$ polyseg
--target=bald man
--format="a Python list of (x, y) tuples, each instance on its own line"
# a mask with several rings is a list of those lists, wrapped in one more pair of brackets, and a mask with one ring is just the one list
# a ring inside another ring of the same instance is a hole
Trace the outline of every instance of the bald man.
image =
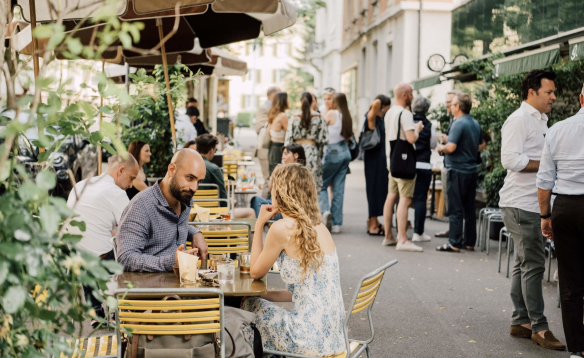
[(201, 156), (195, 151), (191, 149), (182, 149), (174, 155), (164, 178), (151, 187), (138, 193), (123, 212), (120, 227), (116, 237), (116, 242), (118, 249), (118, 262), (122, 264), (126, 272), (171, 272), (173, 267), (177, 262), (177, 252), (184, 250), (187, 241), (191, 240), (194, 248), (185, 252), (192, 254), (196, 254), (204, 260), (207, 254), (207, 245), (200, 231), (194, 227), (188, 225), (189, 213), (193, 202), (192, 197), (198, 188), (199, 182), (206, 174), (205, 164)]
[[(106, 172), (100, 176), (83, 180), (75, 185), (68, 198), (67, 205), (74, 210), (80, 220), (85, 222), (86, 229), (83, 233), (75, 226), (68, 226), (68, 232), (72, 234), (81, 235), (82, 238), (77, 245), (78, 248), (91, 254), (99, 257), (103, 260), (115, 260), (110, 242), (120, 222), (123, 211), (130, 202), (125, 190), (132, 186), (132, 182), (138, 176), (139, 166), (135, 158), (129, 152), (125, 159), (119, 155), (115, 155), (109, 158)], [(97, 300), (92, 293), (91, 287), (83, 286), (87, 302), (90, 302), (98, 317), (104, 318), (105, 314), (101, 301)], [(97, 327), (98, 321), (94, 319), (90, 322), (93, 328)]]

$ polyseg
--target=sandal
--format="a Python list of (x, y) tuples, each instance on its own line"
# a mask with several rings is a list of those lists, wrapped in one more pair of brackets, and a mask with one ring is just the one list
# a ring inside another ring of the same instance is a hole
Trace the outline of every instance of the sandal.
[(448, 252), (454, 252), (459, 253), (460, 251), (460, 249), (456, 249), (449, 244), (445, 244), (436, 248), (437, 251)]
[(380, 223), (378, 227), (378, 231), (377, 233), (373, 233), (369, 231), (367, 231), (367, 234), (371, 236), (385, 236), (385, 232), (383, 227)]
[(476, 250), (474, 248), (474, 246), (465, 246), (467, 245), (463, 246), (463, 250), (464, 249), (468, 251), (472, 251)]

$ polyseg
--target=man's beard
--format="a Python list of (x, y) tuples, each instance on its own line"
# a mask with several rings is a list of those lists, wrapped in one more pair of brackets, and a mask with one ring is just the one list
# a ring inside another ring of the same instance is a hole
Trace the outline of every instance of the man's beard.
[(189, 206), (194, 195), (194, 192), (190, 190), (181, 190), (179, 186), (178, 186), (176, 182), (175, 177), (172, 177), (170, 181), (170, 191), (173, 197), (182, 203), (183, 203), (188, 206)]

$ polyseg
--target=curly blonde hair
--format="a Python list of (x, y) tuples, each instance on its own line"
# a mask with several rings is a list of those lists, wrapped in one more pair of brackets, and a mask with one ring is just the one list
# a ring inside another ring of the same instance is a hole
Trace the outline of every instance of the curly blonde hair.
[(305, 166), (296, 163), (277, 166), (271, 177), (275, 193), (274, 199), (277, 204), (280, 212), (285, 215), (294, 219), (296, 223), (288, 239), (296, 243), (298, 250), (300, 265), (302, 271), (302, 275), (306, 277), (310, 268), (318, 269), (322, 264), (324, 254), (317, 239), (317, 230), (314, 228), (322, 222), (317, 199), (317, 195), (315, 182), (311, 173)]

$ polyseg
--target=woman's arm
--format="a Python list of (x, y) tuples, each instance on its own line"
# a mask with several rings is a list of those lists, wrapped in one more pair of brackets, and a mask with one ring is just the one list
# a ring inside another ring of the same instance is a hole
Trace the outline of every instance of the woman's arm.
[(284, 130), (287, 130), (289, 121), (288, 117), (285, 113), (281, 113), (280, 116), (281, 117), (280, 120), (281, 125)]
[(334, 125), (336, 122), (338, 118), (337, 117), (337, 111), (329, 110), (325, 116), (325, 121), (328, 126)]
[(432, 149), (436, 148), (437, 144), (437, 140), (436, 127), (434, 124), (431, 124), (431, 133), (430, 144), (430, 148)]
[(374, 130), (376, 127), (376, 117), (378, 114), (381, 108), (381, 101), (377, 98), (372, 104), (369, 111), (367, 115), (368, 127), (370, 130)]
[(286, 248), (286, 238), (283, 232), (285, 231), (285, 222), (281, 220), (273, 224), (267, 234), (264, 248), (263, 237), (263, 228), (267, 221), (278, 213), (278, 209), (271, 205), (262, 205), (258, 218), (256, 222), (252, 245), (251, 255), (250, 276), (254, 279), (260, 279), (266, 275), (273, 266), (280, 254)]

